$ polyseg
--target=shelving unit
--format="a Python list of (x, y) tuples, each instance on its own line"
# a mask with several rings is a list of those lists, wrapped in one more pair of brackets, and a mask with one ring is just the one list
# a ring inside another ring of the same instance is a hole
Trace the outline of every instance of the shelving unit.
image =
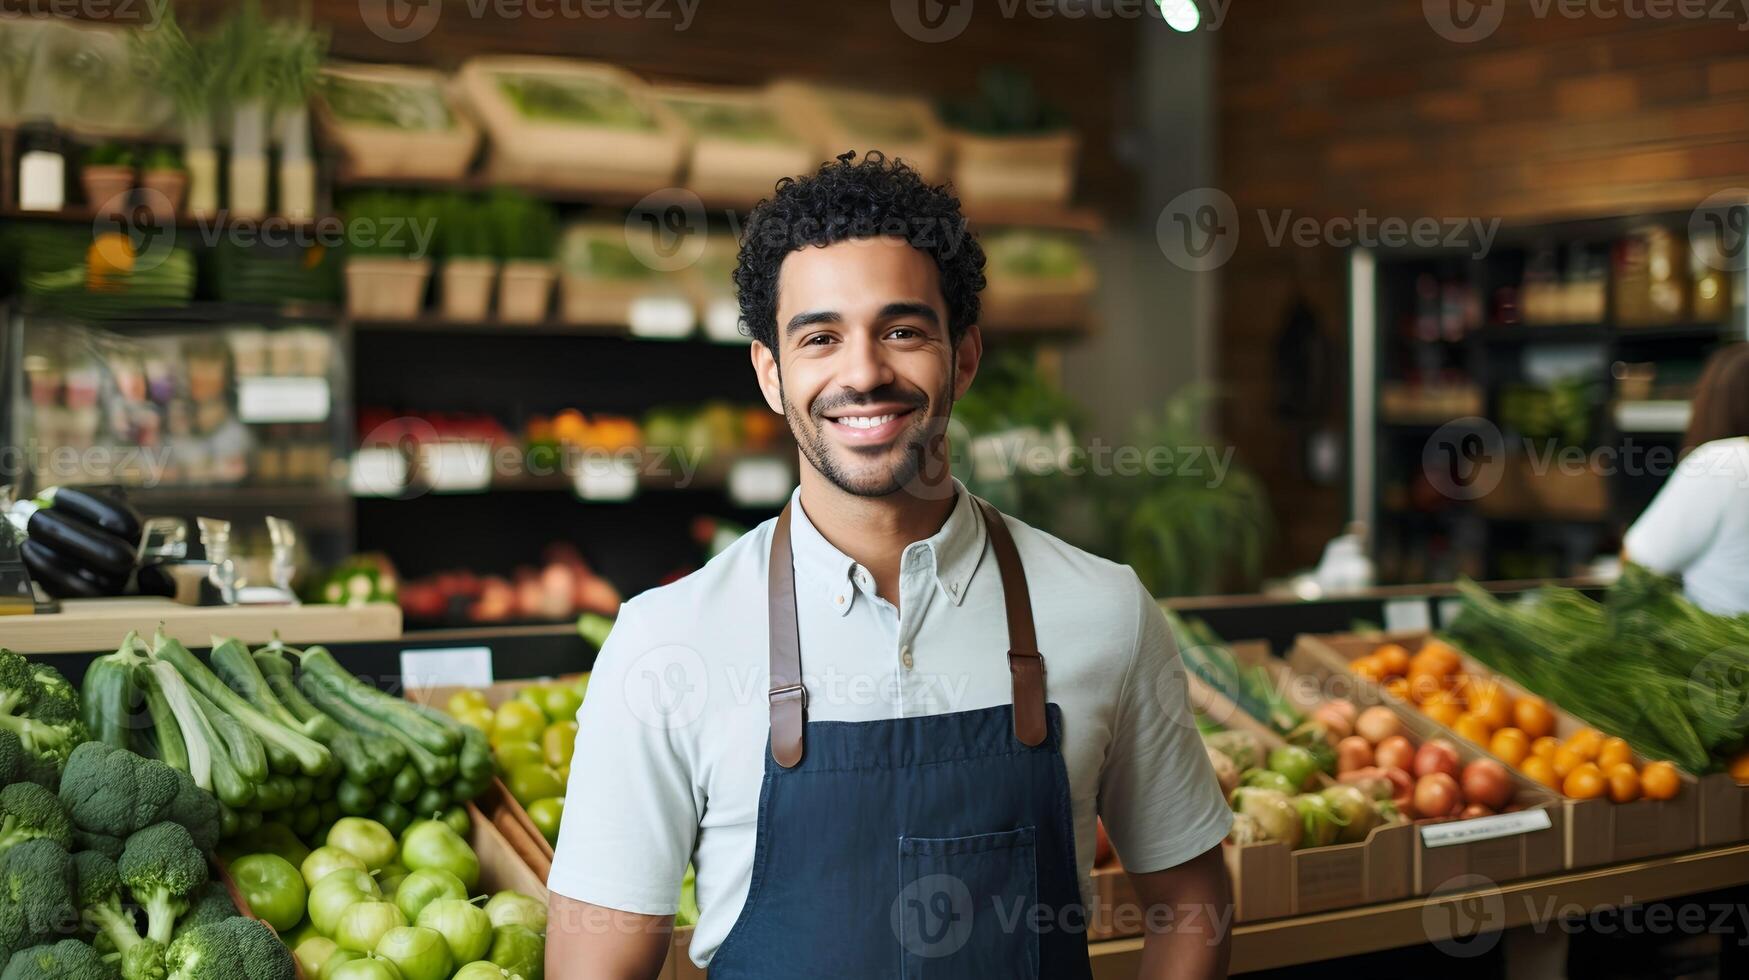
[[(1749, 338), (1743, 271), (1724, 273), (1730, 300), (1717, 319), (1674, 318), (1654, 324), (1620, 311), (1617, 249), (1645, 228), (1662, 229), (1676, 239), (1685, 284), (1690, 258), (1685, 236), (1690, 215), (1682, 212), (1505, 228), (1487, 256), (1442, 249), (1356, 249), (1350, 259), (1351, 418), (1350, 513), (1367, 526), (1382, 581), (1437, 581), (1459, 576), (1503, 578), (1581, 574), (1650, 501), (1666, 472), (1637, 464), (1606, 465), (1654, 453), (1674, 459), (1688, 415), (1686, 399), (1626, 383), (1634, 365), (1655, 364), (1661, 388), (1692, 375), (1713, 347)], [(1521, 289), (1532, 274), (1549, 275), (1549, 255), (1565, 255), (1592, 296), (1604, 299), (1598, 319), (1565, 320), (1539, 312), (1538, 322), (1522, 322)], [(1535, 439), (1515, 429), (1508, 405), (1523, 389), (1546, 388), (1556, 379), (1571, 379), (1585, 408), (1575, 424), (1585, 432), (1575, 444), (1562, 435)], [(1480, 411), (1429, 415), (1388, 410), (1380, 396), (1388, 387), (1398, 393), (1435, 380), (1475, 388)], [(1437, 472), (1444, 466), (1478, 474), (1477, 491)]]

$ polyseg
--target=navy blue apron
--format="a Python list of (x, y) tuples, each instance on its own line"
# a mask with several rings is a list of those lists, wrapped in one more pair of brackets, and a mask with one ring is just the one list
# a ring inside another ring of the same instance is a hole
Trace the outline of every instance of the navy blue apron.
[(750, 891), (737, 921), (711, 961), (710, 980), (746, 980), (1046, 978), (1050, 980), (1091, 980), (1067, 775), (1061, 751), (1061, 709), (1046, 702), (1024, 571), (1001, 515), (979, 500), (998, 560), (1007, 610), (1014, 703), (941, 715), (857, 722), (805, 721), (787, 505), (774, 530), (771, 572), (771, 719)]

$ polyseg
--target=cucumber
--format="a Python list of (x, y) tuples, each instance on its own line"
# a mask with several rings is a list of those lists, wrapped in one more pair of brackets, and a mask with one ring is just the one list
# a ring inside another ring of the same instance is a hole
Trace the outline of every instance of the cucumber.
[(306, 676), (316, 678), (331, 687), (336, 694), (359, 711), (371, 714), (402, 733), (434, 755), (451, 755), (460, 749), (460, 733), (425, 718), (405, 699), (394, 697), (364, 683), (343, 668), (324, 647), (315, 646), (307, 649), (299, 660)]
[(392, 777), (407, 760), (401, 745), (389, 739), (372, 740), (373, 744), (368, 746), (358, 734), (345, 728), (307, 700), (297, 687), (291, 662), (279, 651), (270, 647), (254, 652), (253, 657), (269, 688), (290, 713), (302, 721), (304, 733), (328, 746), (347, 774), (363, 782), (372, 783)]
[(135, 651), (138, 635), (137, 631), (128, 631), (116, 653), (95, 659), (87, 669), (80, 688), (80, 704), (83, 718), (91, 738), (116, 748), (129, 748), (131, 730), (135, 728), (141, 699), (134, 685), (135, 668), (143, 659)]
[(354, 706), (338, 689), (344, 685), (335, 683), (331, 676), (306, 670), (301, 678), (302, 689), (315, 705), (349, 728), (366, 735), (385, 736), (395, 741), (403, 748), (422, 779), (429, 786), (441, 785), (454, 777), (456, 765), (455, 756), (434, 754), (394, 725)]
[(416, 767), (410, 761), (396, 776), (388, 792), (389, 799), (396, 803), (406, 804), (414, 800), (425, 786)]

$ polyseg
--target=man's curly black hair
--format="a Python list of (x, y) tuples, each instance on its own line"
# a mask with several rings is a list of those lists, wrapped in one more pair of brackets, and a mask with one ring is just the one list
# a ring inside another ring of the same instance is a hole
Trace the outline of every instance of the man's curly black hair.
[(749, 215), (733, 277), (738, 293), (741, 317), (752, 337), (777, 353), (776, 305), (779, 268), (787, 255), (806, 246), (822, 247), (846, 240), (887, 236), (901, 237), (935, 261), (948, 317), (949, 339), (956, 344), (981, 313), (978, 293), (985, 287), (985, 252), (968, 231), (958, 200), (947, 185), (929, 185), (918, 172), (897, 158), (889, 163), (880, 151), (871, 151), (855, 162), (855, 152), (845, 152), (810, 175), (780, 179), (773, 197), (761, 201)]

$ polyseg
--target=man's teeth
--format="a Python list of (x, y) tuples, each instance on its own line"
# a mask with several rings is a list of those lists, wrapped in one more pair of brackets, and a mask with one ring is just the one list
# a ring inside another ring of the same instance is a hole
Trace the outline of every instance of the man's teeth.
[(894, 413), (876, 416), (850, 416), (840, 417), (835, 420), (840, 424), (853, 428), (872, 428), (886, 423), (897, 417)]

